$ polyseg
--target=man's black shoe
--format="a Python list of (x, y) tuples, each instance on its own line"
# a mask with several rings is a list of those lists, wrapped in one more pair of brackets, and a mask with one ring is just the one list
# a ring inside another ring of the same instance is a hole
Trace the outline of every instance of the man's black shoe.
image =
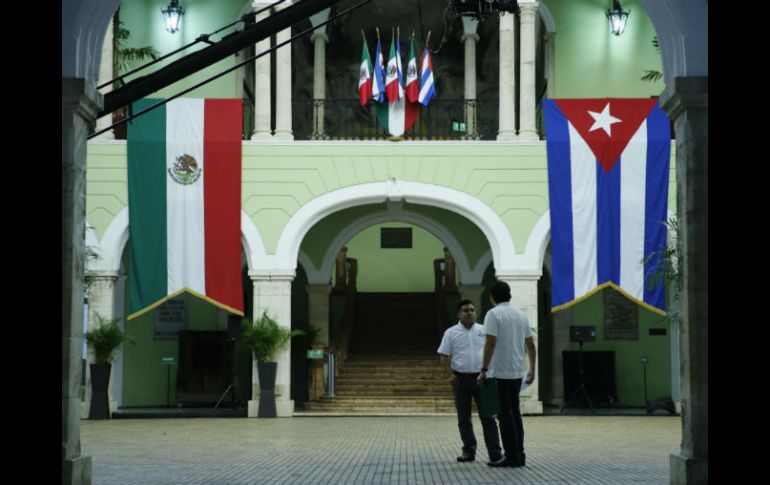
[(460, 462), (472, 462), (475, 460), (475, 456), (464, 451), (462, 455), (457, 457), (457, 461)]
[(494, 456), (490, 456), (490, 462), (492, 462), (499, 461), (499, 460), (504, 457), (501, 455), (492, 455)]
[(488, 466), (493, 467), (506, 467), (515, 466), (514, 464), (514, 460), (511, 460), (505, 457), (503, 457), (496, 461), (491, 461), (487, 463)]

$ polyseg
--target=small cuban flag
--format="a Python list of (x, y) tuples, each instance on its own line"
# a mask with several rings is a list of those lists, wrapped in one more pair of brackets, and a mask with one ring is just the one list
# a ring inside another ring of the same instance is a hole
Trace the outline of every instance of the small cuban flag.
[(420, 79), (420, 85), (418, 101), (422, 105), (427, 106), (432, 98), (435, 94), (435, 90), (431, 58), (427, 43), (426, 43), (421, 60)]
[(666, 229), (670, 154), (670, 123), (655, 98), (635, 99), (602, 98), (543, 100), (546, 132), (552, 255), (552, 312), (564, 309), (609, 285), (632, 300), (656, 313), (663, 314), (665, 309), (665, 288), (662, 280), (651, 286), (652, 277), (662, 263), (660, 255), (666, 243)]

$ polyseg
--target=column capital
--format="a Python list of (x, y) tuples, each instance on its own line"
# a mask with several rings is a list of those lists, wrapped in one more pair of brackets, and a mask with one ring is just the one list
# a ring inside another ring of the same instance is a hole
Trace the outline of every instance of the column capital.
[(478, 20), (470, 17), (463, 16), (461, 17), (463, 25), (464, 35), (474, 34), (476, 33), (479, 22)]
[(77, 78), (62, 78), (62, 107), (73, 111), (89, 123), (92, 123), (103, 106), (103, 95), (97, 91), (95, 85), (83, 79)]
[(691, 77), (677, 77), (664, 91), (660, 97), (660, 102), (661, 106), (667, 113), (671, 120), (676, 120), (684, 110), (693, 108), (698, 109), (708, 109), (708, 77), (693, 76)]
[(313, 43), (317, 40), (319, 40), (325, 43), (329, 43), (329, 38), (327, 34), (323, 33), (313, 33), (310, 37), (311, 42)]
[(118, 271), (108, 270), (88, 270), (85, 272), (85, 276), (93, 278), (97, 280), (110, 280), (115, 281), (120, 277), (120, 273)]
[(464, 42), (468, 39), (472, 39), (473, 41), (477, 42), (480, 40), (480, 36), (478, 34), (474, 33), (466, 33), (461, 36), (461, 41)]
[(482, 292), (487, 288), (483, 285), (459, 285), (458, 288), (461, 294), (465, 291), (472, 291), (470, 292), (480, 291)]
[(537, 14), (538, 8), (538, 2), (527, 3), (519, 2), (520, 15), (523, 16), (527, 15), (528, 16), (532, 15), (533, 16)]
[(328, 284), (306, 284), (305, 288), (308, 294), (312, 294), (327, 295), (331, 293), (332, 289), (332, 285)]
[(496, 278), (501, 280), (512, 281), (537, 281), (541, 278), (542, 274), (542, 270), (502, 270), (496, 273)]
[(269, 281), (285, 281), (292, 282), (296, 275), (295, 270), (287, 270), (269, 269), (267, 270), (253, 270), (248, 272), (248, 275), (254, 283)]

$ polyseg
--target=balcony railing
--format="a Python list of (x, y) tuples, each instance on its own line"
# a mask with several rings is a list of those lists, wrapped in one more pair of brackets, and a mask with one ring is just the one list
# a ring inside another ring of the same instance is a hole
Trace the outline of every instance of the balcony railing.
[[(358, 99), (294, 99), (292, 116), (295, 140), (388, 140), (390, 136), (377, 118), (373, 101), (365, 106), (361, 106)], [(498, 103), (496, 99), (482, 100), (449, 100), (433, 99), (427, 107), (421, 107), (419, 115), (415, 123), (402, 137), (407, 140), (464, 140), (468, 139), (495, 140), (498, 129)]]
[[(376, 116), (373, 102), (361, 107), (358, 99), (294, 99), (292, 115), (294, 140), (387, 140), (391, 138)], [(417, 120), (402, 138), (409, 140), (495, 140), (498, 132), (498, 99), (460, 100), (433, 99), (427, 107), (422, 106)], [(252, 99), (243, 99), (243, 139), (248, 140), (254, 132), (254, 105)], [(540, 137), (544, 139), (544, 131), (541, 104), (537, 105), (536, 129)], [(126, 124), (114, 128), (115, 139), (126, 139)], [(119, 110), (114, 117), (115, 121), (122, 119), (125, 110)]]

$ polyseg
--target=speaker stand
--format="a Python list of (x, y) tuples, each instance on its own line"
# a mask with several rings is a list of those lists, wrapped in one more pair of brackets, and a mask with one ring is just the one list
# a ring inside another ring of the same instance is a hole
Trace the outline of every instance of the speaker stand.
[(582, 339), (579, 343), (579, 385), (573, 392), (570, 398), (561, 408), (560, 413), (564, 414), (565, 410), (571, 406), (574, 408), (581, 394), (584, 397), (594, 416), (596, 413), (586, 389), (584, 379), (584, 373), (582, 351), (583, 342)]

